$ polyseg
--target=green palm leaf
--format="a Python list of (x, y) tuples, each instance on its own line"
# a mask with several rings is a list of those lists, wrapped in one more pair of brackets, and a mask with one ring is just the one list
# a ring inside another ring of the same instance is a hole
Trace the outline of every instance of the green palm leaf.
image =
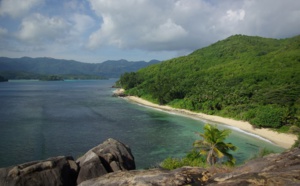
[(226, 157), (227, 161), (226, 163), (230, 165), (234, 165), (235, 164), (235, 160), (232, 155), (227, 151), (231, 150), (235, 151), (237, 147), (230, 143), (226, 143), (224, 142), (231, 132), (231, 131), (227, 129), (223, 130), (219, 130), (216, 126), (211, 126), (213, 125), (206, 124), (204, 127), (204, 133), (198, 133), (198, 135), (203, 139), (199, 140), (197, 140), (192, 144), (195, 148), (199, 149), (199, 153), (207, 156), (207, 163), (211, 164), (212, 165), (216, 163), (218, 159), (219, 160), (225, 157)]
[(214, 155), (215, 153), (218, 158), (223, 158), (224, 157), (224, 153), (220, 151), (216, 146), (213, 150), (214, 151)]

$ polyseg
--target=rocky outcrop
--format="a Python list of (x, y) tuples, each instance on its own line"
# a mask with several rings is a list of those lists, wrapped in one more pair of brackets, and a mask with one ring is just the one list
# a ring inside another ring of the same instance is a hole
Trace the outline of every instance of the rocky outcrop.
[(96, 178), (100, 176), (114, 171), (135, 169), (135, 165), (134, 158), (129, 147), (118, 141), (110, 138), (99, 145), (90, 150), (84, 155), (75, 161), (72, 157), (66, 157), (64, 156), (56, 157), (45, 160), (26, 163), (15, 166), (0, 169), (0, 186), (29, 186), (41, 185), (46, 186), (58, 186), (62, 185), (67, 186), (73, 186), (88, 179)]
[(125, 97), (126, 96), (125, 91), (124, 89), (120, 88), (116, 89), (114, 92), (113, 90), (113, 95), (111, 96), (116, 97)]
[(89, 185), (98, 186), (103, 186), (101, 185), (110, 186), (126, 185), (135, 186), (141, 186), (141, 185), (145, 186), (149, 185), (149, 186), (153, 185), (160, 186), (160, 185), (167, 186), (185, 185), (189, 184), (200, 185), (205, 181), (205, 173), (206, 171), (202, 168), (186, 167), (170, 171), (159, 169), (142, 170), (136, 171), (123, 171), (111, 173), (100, 177), (82, 182), (79, 186), (91, 186)]
[(71, 157), (60, 156), (60, 157), (51, 158), (43, 161), (37, 161), (26, 163), (11, 167), (7, 168), (0, 168), (0, 186), (11, 186), (20, 185), (24, 186), (31, 185), (42, 185), (46, 186), (63, 185), (75, 185), (78, 171), (78, 167), (73, 158)]
[(280, 154), (272, 154), (268, 156), (250, 161), (240, 167), (234, 168), (227, 168), (215, 166), (207, 169), (191, 167), (185, 167), (171, 171), (159, 169), (141, 170), (135, 170), (134, 158), (129, 147), (114, 139), (109, 139), (90, 150), (84, 155), (75, 161), (72, 157), (61, 156), (41, 161), (36, 161), (0, 169), (0, 186), (21, 185), (75, 185), (86, 186), (91, 185), (95, 186), (106, 185), (163, 185), (167, 186), (186, 185), (223, 185), (227, 186), (242, 185), (300, 185), (300, 148), (295, 148)]
[(222, 185), (226, 186), (253, 185), (300, 185), (300, 148), (295, 148), (280, 154), (272, 154), (268, 156), (250, 161), (242, 166), (236, 168), (212, 167), (207, 169), (199, 168), (186, 167), (170, 171), (158, 169), (144, 170), (136, 171), (116, 172), (82, 182), (79, 186), (85, 186), (92, 185), (96, 186), (105, 185), (161, 185), (169, 186), (182, 185)]
[(78, 184), (86, 180), (97, 177), (112, 172), (126, 170), (135, 170), (135, 165), (134, 158), (129, 147), (118, 141), (111, 138), (94, 148), (90, 150), (84, 155), (76, 160), (80, 167), (80, 170), (77, 181)]
[(220, 173), (215, 174), (210, 180), (209, 185), (260, 185), (300, 185), (300, 148), (295, 148), (280, 154), (272, 154), (268, 156), (250, 161), (247, 163), (233, 170), (232, 172), (224, 174)]

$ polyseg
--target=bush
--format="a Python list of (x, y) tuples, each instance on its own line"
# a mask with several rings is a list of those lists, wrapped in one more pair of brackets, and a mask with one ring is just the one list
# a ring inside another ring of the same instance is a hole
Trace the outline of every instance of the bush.
[(173, 158), (169, 157), (164, 160), (160, 165), (162, 168), (170, 170), (176, 169), (184, 166), (201, 167), (205, 167), (206, 165), (206, 161), (205, 157), (200, 155), (197, 151), (194, 150), (190, 152), (183, 158)]
[(128, 90), (127, 89), (125, 93), (128, 95), (136, 96), (141, 97), (143, 94), (143, 90), (140, 90), (135, 87), (136, 88), (133, 88)]
[(254, 109), (252, 109), (248, 111), (244, 114), (242, 119), (246, 121), (251, 121), (254, 117), (255, 119), (256, 111), (255, 109)]
[(170, 170), (176, 169), (181, 167), (184, 166), (181, 160), (182, 159), (177, 158), (173, 158), (169, 157), (164, 160), (163, 161), (160, 165), (162, 168)]
[(190, 110), (195, 110), (194, 106), (191, 100), (187, 99), (176, 99), (172, 101), (167, 105), (169, 105), (175, 108), (180, 108)]
[(285, 109), (275, 105), (267, 105), (265, 106), (261, 106), (256, 109), (255, 116), (256, 117), (249, 121), (256, 126), (261, 127), (279, 128), (280, 127), (283, 125), (282, 122), (284, 116), (285, 110)]

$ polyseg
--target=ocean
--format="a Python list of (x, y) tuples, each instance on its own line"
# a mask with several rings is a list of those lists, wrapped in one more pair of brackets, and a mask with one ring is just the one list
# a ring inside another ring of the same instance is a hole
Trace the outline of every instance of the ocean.
[[(192, 143), (200, 137), (195, 132), (203, 132), (203, 125), (210, 121), (203, 121), (150, 108), (133, 103), (121, 98), (112, 97), (112, 93), (115, 89), (111, 88), (117, 78), (107, 80), (88, 80), (66, 81), (11, 81), (0, 84), (0, 167), (6, 167), (30, 161), (46, 159), (50, 157), (65, 155), (71, 155), (76, 159), (95, 146), (110, 138), (117, 139), (131, 148), (138, 169), (151, 168), (159, 165), (162, 160), (168, 157), (182, 157), (192, 149)], [(238, 165), (255, 156), (261, 148), (266, 148), (275, 152), (282, 152), (284, 149), (275, 145), (265, 139), (231, 128), (232, 132), (227, 141), (232, 143), (239, 148), (234, 154)], [(229, 127), (225, 125), (213, 123), (221, 129)]]

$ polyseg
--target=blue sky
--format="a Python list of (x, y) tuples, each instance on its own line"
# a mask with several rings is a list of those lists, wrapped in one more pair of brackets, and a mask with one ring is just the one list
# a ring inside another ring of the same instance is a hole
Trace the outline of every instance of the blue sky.
[(126, 59), (132, 61), (144, 60), (148, 61), (152, 59), (164, 60), (179, 56), (186, 55), (195, 50), (236, 34), (241, 34), (275, 38), (285, 38), (300, 34), (300, 1), (296, 0), (0, 0), (0, 56), (11, 57), (20, 57), (24, 56), (35, 57), (47, 57), (78, 60), (83, 62), (96, 63), (111, 60)]

